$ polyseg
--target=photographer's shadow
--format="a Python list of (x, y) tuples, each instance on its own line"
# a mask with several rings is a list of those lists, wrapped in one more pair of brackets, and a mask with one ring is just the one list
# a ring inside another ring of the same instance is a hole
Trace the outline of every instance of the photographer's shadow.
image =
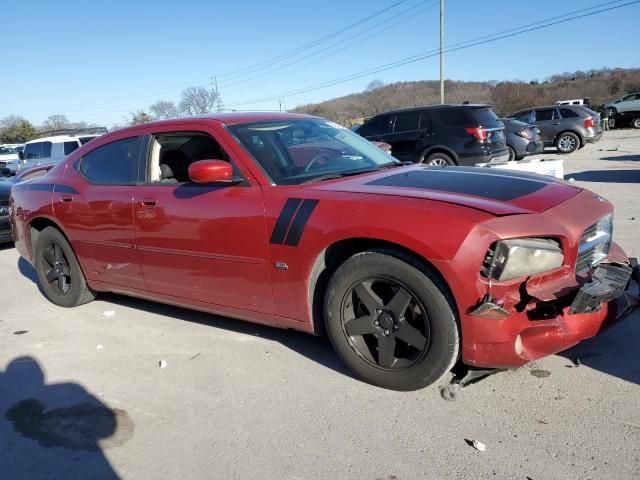
[(11, 361), (4, 371), (0, 371), (0, 468), (2, 478), (33, 480), (54, 478), (75, 479), (115, 480), (120, 478), (104, 456), (103, 450), (120, 445), (133, 436), (133, 424), (124, 410), (110, 409), (80, 385), (75, 383), (46, 384), (43, 371), (37, 361), (30, 357), (20, 357)]

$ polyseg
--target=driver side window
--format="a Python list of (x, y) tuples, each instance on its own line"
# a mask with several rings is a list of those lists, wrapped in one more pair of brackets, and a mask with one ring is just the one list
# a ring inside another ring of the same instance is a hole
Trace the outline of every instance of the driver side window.
[(150, 143), (147, 173), (147, 182), (162, 184), (181, 184), (190, 182), (188, 170), (192, 163), (202, 160), (222, 160), (233, 164), (235, 177), (240, 175), (230, 158), (217, 141), (209, 135), (201, 132), (167, 132), (153, 136)]

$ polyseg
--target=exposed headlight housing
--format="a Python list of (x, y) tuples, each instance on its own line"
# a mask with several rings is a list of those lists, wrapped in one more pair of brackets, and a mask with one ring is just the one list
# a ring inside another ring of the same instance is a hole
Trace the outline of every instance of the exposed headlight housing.
[(528, 276), (552, 270), (559, 267), (563, 264), (564, 258), (560, 245), (556, 240), (539, 238), (522, 238), (518, 239), (502, 240), (495, 243), (488, 252), (480, 272), (486, 277), (500, 281), (506, 281), (523, 276)]

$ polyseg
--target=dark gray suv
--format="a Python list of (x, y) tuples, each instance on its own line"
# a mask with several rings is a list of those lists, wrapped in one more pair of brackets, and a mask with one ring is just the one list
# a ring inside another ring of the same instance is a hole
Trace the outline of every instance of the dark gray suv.
[(508, 116), (523, 122), (535, 125), (541, 132), (545, 146), (555, 146), (559, 153), (569, 154), (588, 143), (598, 142), (602, 136), (602, 128), (600, 114), (580, 105), (568, 105), (558, 106), (549, 106), (537, 107), (518, 111)]
[(504, 125), (487, 104), (453, 104), (409, 108), (382, 113), (370, 119), (359, 128), (357, 133), (371, 141), (383, 142), (392, 146), (392, 155), (399, 160), (417, 162), (433, 165), (456, 165), (473, 166), (479, 163), (506, 163), (510, 155), (505, 142)]

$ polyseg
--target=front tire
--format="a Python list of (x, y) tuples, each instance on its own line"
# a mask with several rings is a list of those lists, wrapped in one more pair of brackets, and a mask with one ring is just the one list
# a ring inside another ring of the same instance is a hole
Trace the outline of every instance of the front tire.
[(513, 147), (509, 146), (507, 146), (509, 152), (509, 156), (508, 161), (514, 161), (518, 160), (517, 155)]
[(371, 384), (394, 390), (416, 390), (433, 384), (449, 371), (458, 358), (459, 346), (459, 331), (452, 300), (445, 287), (433, 271), (410, 257), (389, 250), (371, 250), (354, 255), (339, 267), (330, 280), (325, 297), (325, 318), (327, 333), (339, 357), (358, 377)]
[(556, 140), (555, 145), (559, 153), (564, 154), (569, 154), (575, 152), (580, 146), (580, 139), (575, 133), (569, 132), (562, 132)]
[(59, 306), (68, 308), (77, 306), (91, 301), (95, 298), (95, 294), (88, 286), (78, 261), (69, 243), (58, 229), (51, 227), (47, 227), (38, 235), (34, 251), (35, 268), (41, 289), (45, 296), (53, 303)]
[(634, 118), (631, 123), (632, 127), (636, 129), (640, 129), (640, 118)]

